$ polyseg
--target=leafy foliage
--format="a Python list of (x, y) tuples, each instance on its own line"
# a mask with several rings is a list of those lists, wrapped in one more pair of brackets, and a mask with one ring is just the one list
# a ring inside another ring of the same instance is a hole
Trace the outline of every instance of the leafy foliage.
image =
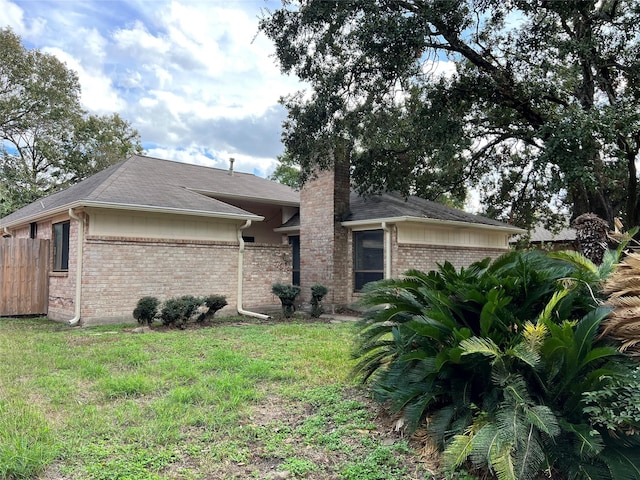
[(185, 325), (187, 318), (186, 314), (188, 306), (179, 298), (172, 298), (166, 300), (163, 304), (161, 309), (160, 316), (163, 325)]
[(277, 157), (279, 163), (269, 178), (277, 182), (288, 186), (296, 190), (300, 190), (301, 186), (301, 172), (292, 156), (286, 153)]
[(76, 73), (69, 69), (53, 55), (25, 48), (16, 34), (6, 28), (0, 30), (0, 138), (2, 145), (0, 149), (0, 218), (38, 198), (77, 182), (123, 159), (128, 155), (142, 152), (138, 134), (128, 123), (116, 114), (102, 116), (88, 115), (80, 106), (80, 87)]
[(556, 202), (572, 207), (574, 216), (591, 211), (609, 222), (622, 212), (630, 226), (640, 223), (636, 162), (640, 149), (638, 101), (640, 94), (638, 43), (640, 9), (635, 2), (603, 1), (565, 1), (435, 0), (347, 0), (338, 2), (285, 0), (282, 7), (264, 16), (260, 28), (274, 43), (282, 72), (294, 74), (311, 87), (311, 93), (300, 92), (281, 100), (289, 113), (284, 125), (283, 139), (288, 153), (301, 165), (303, 181), (318, 167), (327, 167), (332, 153), (347, 141), (353, 146), (350, 157), (354, 180), (361, 192), (398, 191), (435, 199), (447, 194), (451, 200), (464, 200), (467, 185), (480, 187), (488, 214), (526, 227), (543, 217), (548, 221), (558, 220)]
[(153, 321), (157, 313), (158, 307), (160, 303), (156, 297), (149, 296), (145, 296), (140, 299), (137, 303), (136, 307), (133, 312), (133, 317), (141, 324), (146, 325), (150, 325)]
[(218, 310), (227, 305), (226, 297), (218, 295), (212, 295), (200, 298), (189, 295), (168, 299), (163, 303), (160, 315), (163, 325), (170, 326), (176, 326), (183, 329), (189, 321), (203, 322), (212, 318)]
[(311, 315), (312, 317), (317, 318), (324, 312), (321, 302), (324, 297), (328, 292), (328, 288), (320, 284), (316, 284), (311, 286), (311, 308), (312, 306)]
[(207, 311), (203, 313), (198, 317), (198, 321), (200, 322), (211, 319), (215, 314), (215, 313), (223, 308), (228, 304), (225, 296), (217, 295), (211, 295), (203, 298), (203, 304), (207, 307)]
[(299, 286), (279, 283), (272, 284), (272, 293), (280, 298), (283, 313), (286, 318), (290, 318), (295, 311), (295, 300), (299, 295), (301, 290)]
[[(612, 309), (600, 306), (598, 287), (610, 270), (606, 261), (599, 267), (578, 254), (559, 253), (552, 256), (534, 252), (510, 252), (492, 262), (488, 259), (457, 271), (448, 263), (429, 273), (410, 271), (402, 279), (378, 281), (367, 286), (363, 304), (370, 309), (360, 324), (355, 356), (360, 359), (355, 370), (370, 382), (375, 398), (401, 414), (410, 431), (425, 421), (432, 439), (444, 452), (445, 463), (453, 470), (468, 465), (485, 468), (501, 479), (533, 479), (543, 471), (552, 472), (553, 478), (632, 478), (640, 463), (640, 457), (631, 447), (640, 443), (635, 427), (633, 397), (618, 396), (624, 407), (612, 403), (623, 379), (637, 371), (629, 359), (596, 337), (600, 326)], [(620, 422), (613, 432), (609, 427), (614, 420)]]

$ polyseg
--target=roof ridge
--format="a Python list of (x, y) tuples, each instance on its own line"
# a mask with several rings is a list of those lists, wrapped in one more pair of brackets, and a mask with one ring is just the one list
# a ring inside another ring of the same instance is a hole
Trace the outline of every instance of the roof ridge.
[(102, 181), (92, 189), (90, 193), (85, 196), (88, 198), (93, 197), (94, 195), (98, 195), (103, 191), (113, 184), (113, 183), (122, 173), (122, 167), (130, 161), (133, 157), (133, 155), (126, 159), (119, 162), (98, 173), (107, 172), (111, 168), (113, 168), (113, 172), (112, 172)]
[[(167, 162), (173, 164), (180, 164), (198, 168), (203, 169), (214, 170), (222, 172), (227, 172), (230, 170), (224, 168), (213, 166), (204, 165), (193, 163), (185, 162), (178, 160), (165, 159), (146, 155), (135, 154), (130, 157), (131, 158), (135, 156), (141, 159), (147, 159), (149, 160)], [(258, 176), (254, 173), (233, 170), (234, 175), (238, 174), (251, 176), (259, 178), (264, 178)]]

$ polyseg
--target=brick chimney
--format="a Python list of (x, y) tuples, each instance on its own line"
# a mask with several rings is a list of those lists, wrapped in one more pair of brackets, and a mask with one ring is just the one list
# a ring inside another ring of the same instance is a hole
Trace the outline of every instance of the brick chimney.
[(310, 302), (311, 294), (310, 287), (315, 284), (322, 284), (330, 290), (323, 301), (326, 312), (337, 306), (348, 305), (349, 265), (351, 260), (348, 256), (348, 229), (341, 226), (341, 222), (349, 212), (350, 179), (348, 155), (341, 158), (333, 158), (333, 168), (316, 172), (318, 176), (306, 182), (300, 193), (300, 238), (301, 300), (306, 303)]

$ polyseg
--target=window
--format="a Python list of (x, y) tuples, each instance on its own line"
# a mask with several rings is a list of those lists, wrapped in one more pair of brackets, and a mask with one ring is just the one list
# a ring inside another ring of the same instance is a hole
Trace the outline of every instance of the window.
[(37, 237), (37, 224), (36, 222), (32, 222), (31, 224), (30, 222), (30, 234), (29, 238), (32, 239), (38, 238)]
[(353, 233), (354, 257), (354, 289), (356, 292), (361, 291), (364, 285), (370, 282), (380, 280), (384, 278), (384, 261), (383, 230), (371, 230), (369, 231), (358, 231)]
[(289, 236), (288, 239), (290, 245), (292, 245), (292, 257), (293, 255), (292, 264), (292, 284), (300, 287), (300, 236)]
[(53, 271), (68, 271), (69, 249), (69, 242), (70, 222), (66, 222), (58, 223), (53, 225)]

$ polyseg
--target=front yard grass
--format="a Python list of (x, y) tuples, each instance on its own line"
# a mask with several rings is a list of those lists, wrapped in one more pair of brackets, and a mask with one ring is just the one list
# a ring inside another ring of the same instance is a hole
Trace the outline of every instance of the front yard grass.
[(281, 323), (222, 323), (199, 329), (154, 331), (135, 335), (125, 326), (74, 329), (42, 319), (0, 319), (0, 479), (37, 478), (45, 480), (78, 479), (288, 479), (384, 480), (428, 478), (410, 445), (395, 432), (351, 376), (352, 325), (301, 321)]

